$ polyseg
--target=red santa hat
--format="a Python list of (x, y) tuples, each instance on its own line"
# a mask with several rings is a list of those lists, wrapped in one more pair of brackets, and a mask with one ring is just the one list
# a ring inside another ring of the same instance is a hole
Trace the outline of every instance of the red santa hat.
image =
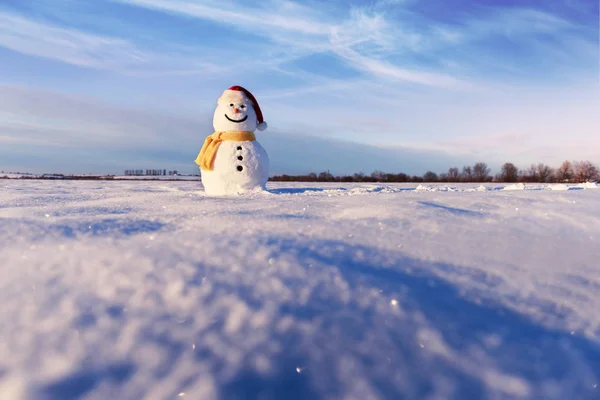
[(219, 102), (227, 102), (243, 100), (249, 100), (251, 102), (257, 117), (257, 123), (258, 121), (257, 129), (261, 131), (265, 130), (267, 128), (267, 124), (264, 120), (262, 112), (256, 99), (248, 90), (243, 87), (239, 86), (232, 86), (224, 92), (220, 98), (219, 97)]

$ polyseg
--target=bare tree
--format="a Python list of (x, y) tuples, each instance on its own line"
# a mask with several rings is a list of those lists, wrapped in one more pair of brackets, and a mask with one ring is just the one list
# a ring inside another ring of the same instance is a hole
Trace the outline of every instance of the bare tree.
[(450, 169), (449, 167), (447, 174), (447, 178), (448, 182), (458, 182), (460, 178), (460, 176), (459, 169), (456, 167), (451, 167)]
[(501, 167), (501, 171), (498, 177), (499, 180), (503, 182), (516, 182), (518, 178), (518, 169), (513, 163), (507, 162)]
[(473, 170), (473, 177), (476, 182), (484, 182), (489, 180), (490, 176), (490, 168), (488, 168), (487, 164), (483, 162), (479, 162), (474, 165)]
[(555, 174), (556, 178), (559, 182), (567, 182), (573, 179), (573, 167), (570, 161), (566, 160), (565, 160), (560, 167), (556, 170)]
[(431, 171), (427, 171), (423, 176), (423, 181), (428, 182), (437, 182), (439, 179), (437, 174)]
[(394, 174), (393, 176), (394, 182), (408, 182), (410, 177), (406, 174), (404, 173), (400, 173), (398, 174)]
[(521, 182), (534, 182), (536, 181), (535, 170), (535, 166), (533, 165), (529, 167), (530, 168), (520, 170), (518, 176), (518, 181)]
[(359, 172), (354, 174), (353, 177), (356, 182), (364, 182), (365, 180), (365, 174), (363, 172)]
[(538, 182), (542, 183), (546, 182), (551, 178), (552, 170), (551, 168), (541, 163), (539, 164), (532, 164), (528, 169), (521, 171), (519, 180), (525, 182)]
[(318, 174), (318, 181), (322, 181), (329, 182), (335, 181), (335, 177), (331, 174), (329, 170), (328, 171), (324, 171)]
[(386, 174), (381, 171), (377, 170), (371, 174), (371, 176), (372, 178), (379, 182), (384, 181), (386, 177)]
[(574, 167), (574, 175), (576, 180), (580, 182), (584, 182), (599, 179), (600, 175), (598, 167), (589, 161), (582, 161), (580, 162), (575, 162)]
[(552, 179), (553, 173), (553, 169), (547, 165), (543, 164), (544, 163), (540, 163), (536, 165), (532, 165), (532, 169), (534, 173), (535, 181), (538, 182), (543, 183), (547, 183), (551, 181)]
[(473, 174), (472, 170), (470, 166), (463, 166), (463, 168), (461, 174), (461, 181), (466, 182), (471, 182), (473, 179)]

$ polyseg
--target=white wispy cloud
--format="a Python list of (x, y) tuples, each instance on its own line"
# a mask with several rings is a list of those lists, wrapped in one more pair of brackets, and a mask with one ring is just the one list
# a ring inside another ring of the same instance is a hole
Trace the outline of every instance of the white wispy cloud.
[(130, 41), (122, 38), (105, 36), (87, 33), (76, 29), (65, 28), (48, 23), (27, 18), (7, 12), (0, 12), (0, 46), (23, 54), (50, 59), (77, 66), (96, 69), (116, 71), (127, 75), (144, 76), (179, 75), (187, 75), (205, 73), (216, 73), (223, 69), (211, 63), (189, 57), (173, 55), (166, 57), (157, 53), (141, 49)]
[(362, 9), (351, 9), (350, 18), (335, 26), (330, 29), (329, 40), (331, 51), (354, 67), (365, 72), (374, 77), (395, 81), (407, 82), (431, 86), (453, 88), (468, 87), (467, 83), (458, 78), (442, 73), (411, 68), (394, 64), (386, 60), (385, 56), (421, 51), (424, 45), (423, 36), (417, 32), (405, 31), (388, 21), (382, 13), (375, 13)]
[(75, 65), (94, 68), (109, 69), (140, 65), (147, 61), (147, 56), (126, 40), (89, 34), (75, 30), (57, 27), (6, 13), (0, 13), (0, 45), (11, 50), (30, 55), (62, 61)]
[(209, 20), (245, 30), (250, 27), (255, 31), (266, 33), (273, 29), (278, 29), (302, 34), (317, 35), (327, 34), (329, 26), (316, 20), (315, 16), (312, 10), (297, 3), (289, 1), (273, 1), (255, 2), (252, 7), (246, 2), (240, 2), (228, 0), (207, 0), (200, 2), (185, 0), (112, 0), (119, 2), (155, 9), (177, 14), (182, 14), (187, 16)]
[[(391, 15), (385, 11), (390, 8), (403, 8), (408, 2), (377, 2), (367, 7), (336, 8), (332, 5), (322, 5), (318, 8), (306, 6), (290, 0), (272, 0), (256, 3), (249, 3), (236, 0), (112, 0), (112, 1), (195, 19), (210, 21), (248, 34), (262, 36), (266, 41), (249, 41), (253, 49), (246, 54), (233, 54), (228, 50), (205, 44), (206, 48), (191, 48), (186, 52), (177, 52), (178, 43), (164, 42), (159, 51), (143, 49), (130, 38), (108, 37), (53, 25), (40, 21), (0, 12), (0, 45), (18, 52), (58, 60), (83, 67), (108, 69), (139, 76), (225, 74), (241, 66), (253, 70), (269, 69), (281, 73), (287, 73), (282, 65), (318, 53), (328, 53), (338, 57), (341, 62), (375, 80), (464, 90), (472, 88), (472, 81), (489, 69), (517, 72), (524, 69), (481, 47), (474, 51), (472, 46), (498, 36), (515, 38), (546, 58), (576, 57), (595, 45), (590, 39), (577, 36), (577, 29), (572, 23), (549, 13), (525, 8), (488, 8), (484, 15), (466, 15), (463, 21), (451, 25), (428, 20), (407, 10)], [(535, 38), (540, 35), (555, 35), (552, 45)], [(434, 62), (425, 67), (416, 60), (424, 55)], [(310, 79), (309, 86), (323, 83)], [(299, 79), (305, 79), (296, 72), (290, 74)], [(231, 60), (223, 66), (222, 59)]]
[[(555, 68), (560, 68), (562, 77), (576, 76), (579, 72), (577, 65), (597, 63), (597, 28), (573, 22), (548, 12), (529, 8), (514, 8), (490, 7), (485, 9), (485, 13), (466, 13), (462, 20), (454, 24), (433, 24), (430, 37), (439, 39), (431, 42), (432, 46), (428, 51), (437, 51), (454, 50), (444, 59), (459, 69), (467, 70), (474, 75), (484, 75), (486, 80), (493, 82), (495, 70), (515, 74), (526, 73), (534, 79), (541, 69), (551, 71)], [(505, 49), (509, 42), (514, 47), (520, 49), (522, 56), (511, 55)], [(544, 67), (527, 60), (534, 57), (545, 62)], [(504, 50), (498, 51), (496, 45), (500, 39)]]
[(466, 31), (472, 35), (472, 39), (481, 38), (481, 35), (500, 35), (523, 38), (527, 40), (529, 34), (548, 34), (557, 33), (573, 27), (572, 23), (555, 15), (543, 11), (527, 8), (496, 8), (489, 11), (485, 18), (471, 18), (466, 21)]
[[(384, 13), (356, 7), (344, 12), (319, 12), (291, 1), (268, 1), (257, 7), (244, 2), (232, 1), (206, 1), (199, 3), (186, 0), (171, 1), (159, 0), (113, 0), (116, 1), (189, 17), (202, 19), (230, 26), (235, 29), (266, 37), (271, 43), (280, 45), (278, 50), (289, 55), (288, 60), (298, 58), (319, 52), (330, 52), (351, 66), (377, 79), (384, 79), (435, 86), (459, 88), (463, 83), (460, 79), (435, 71), (424, 71), (406, 66), (401, 66), (385, 61), (385, 57), (391, 54), (399, 54), (405, 51), (419, 51), (422, 45), (420, 33), (402, 30), (395, 24), (385, 18)], [(271, 65), (277, 67), (277, 60)]]

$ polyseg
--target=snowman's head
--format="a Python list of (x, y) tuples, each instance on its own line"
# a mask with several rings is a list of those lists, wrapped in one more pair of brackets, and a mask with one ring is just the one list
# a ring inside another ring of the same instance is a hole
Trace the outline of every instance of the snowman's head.
[(266, 129), (266, 124), (262, 119), (262, 114), (254, 96), (245, 89), (239, 86), (234, 86), (224, 92), (222, 96), (218, 99), (218, 103), (213, 118), (213, 126), (216, 132), (240, 131), (253, 132), (257, 129), (262, 130)]

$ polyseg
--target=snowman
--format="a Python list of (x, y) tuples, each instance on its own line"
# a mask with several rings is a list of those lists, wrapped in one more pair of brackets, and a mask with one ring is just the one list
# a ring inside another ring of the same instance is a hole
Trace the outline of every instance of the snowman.
[(233, 86), (224, 92), (218, 100), (217, 106), (213, 119), (214, 133), (207, 137), (201, 150), (195, 162), (200, 166), (202, 182), (206, 193), (212, 195), (234, 195), (252, 191), (265, 190), (269, 172), (269, 158), (264, 148), (256, 141), (255, 130), (265, 130), (267, 126), (255, 97), (247, 90), (240, 86)]

